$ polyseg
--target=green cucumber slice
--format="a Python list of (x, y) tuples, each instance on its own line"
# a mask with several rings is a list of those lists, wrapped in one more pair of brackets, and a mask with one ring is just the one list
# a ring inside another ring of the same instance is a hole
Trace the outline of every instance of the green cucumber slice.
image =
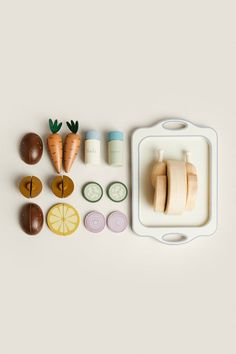
[(107, 194), (110, 199), (115, 202), (121, 202), (125, 200), (128, 194), (128, 190), (126, 186), (126, 185), (121, 182), (114, 182), (110, 184), (107, 190)]
[(99, 184), (95, 182), (88, 182), (83, 188), (82, 193), (84, 198), (88, 201), (93, 203), (97, 202), (102, 198), (103, 194), (103, 190), (100, 184)]

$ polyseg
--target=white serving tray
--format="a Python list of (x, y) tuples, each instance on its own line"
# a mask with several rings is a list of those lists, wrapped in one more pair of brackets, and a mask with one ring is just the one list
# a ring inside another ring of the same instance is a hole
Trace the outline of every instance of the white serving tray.
[[(217, 227), (217, 134), (213, 129), (206, 127), (198, 126), (186, 120), (180, 119), (167, 119), (159, 122), (154, 126), (138, 129), (133, 134), (132, 141), (132, 227), (134, 232), (141, 236), (149, 236), (168, 244), (184, 243), (190, 241), (198, 236), (205, 236), (213, 234)], [(156, 160), (156, 153), (158, 149), (164, 150), (164, 159), (176, 159), (181, 160), (184, 156), (184, 152), (190, 151), (190, 161), (197, 167), (198, 181), (198, 192), (197, 201), (195, 209), (191, 212), (187, 211), (180, 215), (168, 215), (160, 213), (156, 213), (153, 209), (153, 189), (150, 178), (152, 167)]]

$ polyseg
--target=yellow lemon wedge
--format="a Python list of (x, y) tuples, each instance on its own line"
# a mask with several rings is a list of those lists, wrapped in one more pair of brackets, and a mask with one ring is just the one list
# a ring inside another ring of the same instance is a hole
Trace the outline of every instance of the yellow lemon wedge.
[(66, 236), (70, 235), (76, 231), (80, 223), (80, 217), (76, 209), (72, 206), (68, 204), (64, 203), (60, 203), (53, 206), (49, 211), (47, 215), (47, 223), (50, 230), (54, 233), (60, 236)]

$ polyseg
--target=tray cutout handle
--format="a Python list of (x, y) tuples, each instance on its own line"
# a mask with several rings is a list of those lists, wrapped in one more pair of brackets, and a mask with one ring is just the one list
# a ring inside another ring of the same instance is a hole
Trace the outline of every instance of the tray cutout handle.
[(188, 126), (188, 122), (180, 119), (168, 119), (164, 121), (163, 120), (162, 126), (164, 129), (169, 130), (182, 130), (187, 128)]
[(162, 240), (166, 243), (171, 244), (182, 244), (187, 242), (188, 241), (188, 237), (182, 234), (174, 233), (169, 233), (162, 236)]

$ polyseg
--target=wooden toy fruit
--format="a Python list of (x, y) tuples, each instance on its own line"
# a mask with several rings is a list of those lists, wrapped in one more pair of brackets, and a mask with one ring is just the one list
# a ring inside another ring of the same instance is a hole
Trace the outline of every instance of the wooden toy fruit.
[(38, 135), (34, 133), (27, 133), (22, 139), (20, 145), (20, 155), (22, 160), (26, 163), (32, 165), (38, 163), (42, 156), (43, 152), (43, 144), (42, 140), (39, 135)]
[(42, 189), (42, 183), (40, 179), (35, 176), (26, 176), (25, 178), (24, 176), (20, 182), (19, 188), (21, 193), (27, 198), (33, 198), (37, 196), (41, 193)]
[(64, 203), (60, 203), (53, 206), (49, 211), (47, 215), (47, 223), (50, 230), (54, 233), (60, 236), (66, 236), (70, 235), (76, 231), (80, 223), (80, 218), (78, 213), (76, 209), (72, 206), (68, 204)]
[(52, 191), (57, 197), (62, 198), (68, 197), (73, 192), (74, 188), (74, 184), (72, 180), (67, 176), (58, 176), (53, 179), (51, 187)]
[(49, 135), (47, 139), (47, 144), (49, 153), (54, 166), (58, 174), (59, 173), (61, 172), (62, 164), (63, 149), (62, 144), (62, 138), (58, 133), (61, 128), (62, 124), (63, 123), (59, 123), (56, 119), (53, 123), (52, 119), (49, 119), (49, 126), (52, 134)]
[(44, 219), (43, 213), (41, 209), (37, 204), (31, 203), (26, 203), (22, 208), (20, 214), (20, 223), (23, 230), (23, 231), (29, 235), (35, 235), (39, 233), (43, 227)]
[(67, 125), (71, 132), (66, 137), (64, 147), (64, 168), (67, 173), (69, 172), (74, 161), (78, 153), (80, 147), (80, 143), (81, 139), (80, 134), (77, 134), (79, 128), (79, 124), (78, 121), (75, 122), (71, 120), (71, 122), (66, 122)]

